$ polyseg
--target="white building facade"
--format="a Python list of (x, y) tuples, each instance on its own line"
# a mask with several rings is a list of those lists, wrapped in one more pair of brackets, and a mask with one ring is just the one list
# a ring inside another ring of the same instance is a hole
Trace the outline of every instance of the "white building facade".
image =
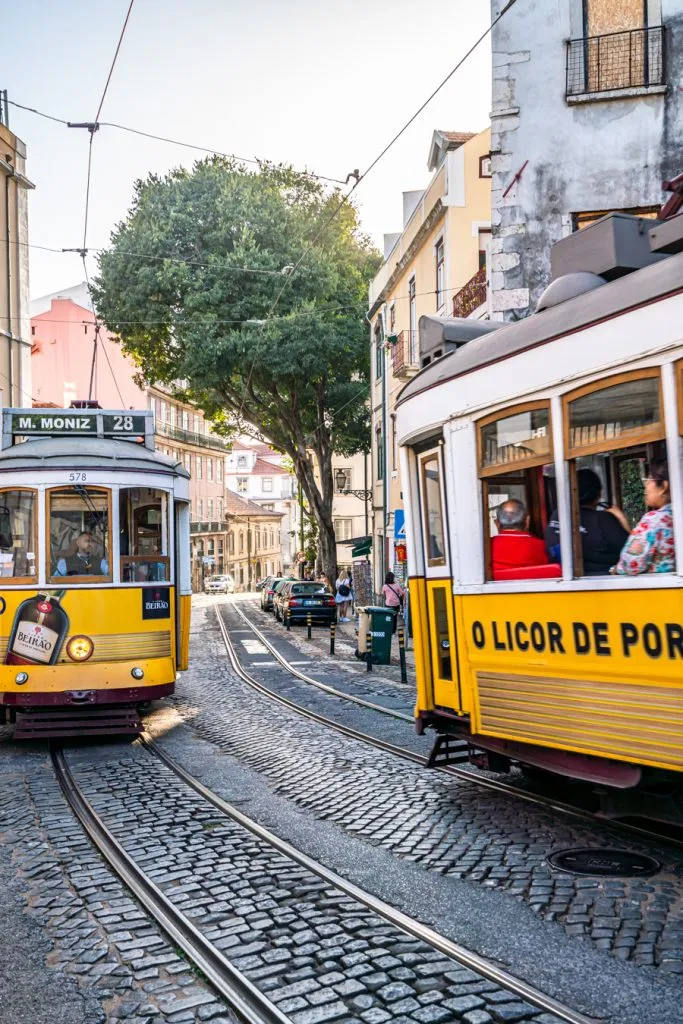
[(282, 514), (281, 527), (283, 571), (289, 572), (295, 562), (297, 552), (300, 548), (299, 538), (301, 517), (296, 478), (284, 464), (286, 457), (264, 444), (255, 441), (235, 442), (226, 460), (226, 488), (235, 492), (243, 499), (254, 502), (265, 510)]
[[(549, 252), (553, 243), (613, 210), (653, 217), (668, 196), (661, 184), (683, 172), (680, 143), (683, 121), (680, 86), (683, 73), (683, 0), (561, 0), (549, 6), (545, 0), (527, 0), (510, 8), (492, 31), (493, 91), (491, 161), (493, 175), (492, 212), (491, 302), (493, 319), (515, 320), (533, 311), (539, 296), (550, 280)], [(493, 18), (505, 7), (505, 0), (491, 0)]]

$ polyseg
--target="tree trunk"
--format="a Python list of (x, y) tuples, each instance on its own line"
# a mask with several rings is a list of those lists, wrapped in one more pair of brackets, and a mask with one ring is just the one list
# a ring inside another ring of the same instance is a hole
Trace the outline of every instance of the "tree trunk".
[(295, 462), (295, 471), (309, 504), (310, 509), (318, 524), (320, 553), (324, 572), (333, 587), (337, 576), (337, 562), (336, 541), (332, 516), (332, 485), (331, 460), (325, 468), (321, 467), (322, 492), (316, 484), (313, 468), (306, 452), (303, 456), (297, 455)]

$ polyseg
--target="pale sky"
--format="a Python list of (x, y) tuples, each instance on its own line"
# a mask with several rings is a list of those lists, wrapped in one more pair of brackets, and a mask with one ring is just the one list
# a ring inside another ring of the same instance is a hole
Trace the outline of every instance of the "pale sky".
[[(355, 168), (364, 169), (470, 46), (491, 20), (488, 0), (194, 0), (136, 0), (101, 119), (247, 157), (260, 156), (342, 179)], [(129, 0), (24, 0), (6, 6), (2, 14), (3, 50), (0, 89), (7, 89), (9, 99), (71, 121), (93, 120)], [(401, 229), (401, 193), (428, 183), (427, 157), (433, 128), (479, 131), (487, 126), (490, 107), (490, 43), (487, 39), (356, 191), (363, 227), (381, 247), (382, 234)], [(10, 127), (28, 145), (28, 176), (37, 186), (30, 196), (30, 243), (58, 248), (80, 246), (82, 237), (88, 134), (10, 107)], [(134, 179), (191, 163), (202, 154), (104, 127), (95, 135), (88, 245), (106, 246), (111, 229), (129, 208)], [(84, 278), (79, 257), (31, 250), (31, 297), (72, 285)]]

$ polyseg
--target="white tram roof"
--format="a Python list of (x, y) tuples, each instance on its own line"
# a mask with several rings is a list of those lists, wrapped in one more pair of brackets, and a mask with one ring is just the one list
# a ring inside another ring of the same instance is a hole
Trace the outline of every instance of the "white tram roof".
[(73, 469), (74, 465), (114, 472), (155, 472), (189, 479), (191, 473), (179, 462), (148, 448), (143, 444), (114, 439), (78, 436), (74, 437), (56, 437), (34, 438), (0, 451), (0, 473), (32, 469)]
[(590, 325), (620, 315), (657, 299), (683, 290), (683, 252), (643, 268), (514, 323), (502, 325), (499, 329), (472, 340), (435, 361), (417, 374), (400, 392), (397, 399), (397, 406), (439, 385), (553, 340), (580, 330)]

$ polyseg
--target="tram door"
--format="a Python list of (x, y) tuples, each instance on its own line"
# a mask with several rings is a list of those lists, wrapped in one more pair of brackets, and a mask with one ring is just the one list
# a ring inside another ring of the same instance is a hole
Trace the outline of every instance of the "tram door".
[(429, 649), (434, 705), (451, 709), (460, 707), (460, 703), (451, 573), (444, 481), (442, 446), (437, 446), (418, 455), (423, 556), (425, 571), (425, 595), (427, 635), (429, 639)]

